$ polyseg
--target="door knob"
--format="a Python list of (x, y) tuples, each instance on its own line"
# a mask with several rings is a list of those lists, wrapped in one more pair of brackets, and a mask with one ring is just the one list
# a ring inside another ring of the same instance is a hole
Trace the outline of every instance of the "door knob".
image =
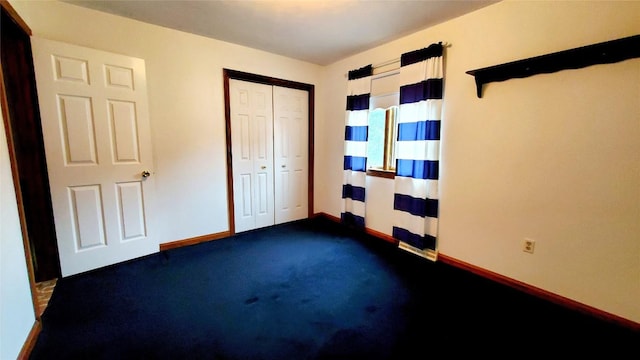
[(286, 165), (282, 164), (284, 165), (281, 165), (282, 168), (286, 168)]
[(262, 166), (260, 167), (262, 170), (266, 169), (266, 166)]
[(150, 176), (151, 175), (149, 171), (145, 170), (144, 172), (143, 170), (141, 174), (142, 178), (146, 178)]

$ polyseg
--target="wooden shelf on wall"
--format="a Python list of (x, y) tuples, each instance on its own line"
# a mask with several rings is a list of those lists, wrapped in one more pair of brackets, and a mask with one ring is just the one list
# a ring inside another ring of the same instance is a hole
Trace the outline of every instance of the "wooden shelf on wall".
[(481, 99), (483, 85), (492, 82), (498, 82), (516, 78), (524, 78), (539, 74), (555, 72), (568, 69), (578, 69), (593, 65), (614, 63), (640, 57), (640, 34), (628, 37), (558, 52), (488, 67), (467, 71), (466, 73), (475, 77), (477, 96)]

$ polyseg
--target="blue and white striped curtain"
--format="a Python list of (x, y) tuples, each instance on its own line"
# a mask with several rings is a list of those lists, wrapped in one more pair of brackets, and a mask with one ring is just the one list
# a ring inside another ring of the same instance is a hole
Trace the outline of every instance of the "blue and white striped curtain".
[(345, 224), (357, 227), (364, 228), (365, 224), (365, 195), (367, 143), (368, 135), (368, 118), (372, 69), (372, 64), (349, 72), (346, 107), (345, 132), (343, 186), (342, 190), (343, 206), (340, 220)]
[(443, 91), (443, 45), (433, 44), (426, 48), (406, 53), (401, 56), (400, 81), (400, 102), (398, 114), (398, 132), (396, 154), (396, 167), (394, 203), (394, 218), (393, 237), (403, 243), (423, 252), (436, 249), (436, 241), (438, 226), (438, 184), (439, 172), (441, 115)]

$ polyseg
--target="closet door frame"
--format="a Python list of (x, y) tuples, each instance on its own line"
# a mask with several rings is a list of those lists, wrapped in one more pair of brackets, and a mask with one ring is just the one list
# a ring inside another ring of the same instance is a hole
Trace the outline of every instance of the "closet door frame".
[(225, 113), (226, 128), (227, 170), (227, 189), (228, 209), (229, 231), (230, 235), (235, 234), (235, 213), (234, 208), (233, 185), (232, 151), (231, 142), (231, 121), (229, 81), (231, 79), (301, 90), (308, 92), (308, 195), (308, 217), (313, 217), (313, 198), (314, 168), (313, 164), (314, 160), (314, 103), (315, 85), (244, 72), (225, 68), (223, 70)]

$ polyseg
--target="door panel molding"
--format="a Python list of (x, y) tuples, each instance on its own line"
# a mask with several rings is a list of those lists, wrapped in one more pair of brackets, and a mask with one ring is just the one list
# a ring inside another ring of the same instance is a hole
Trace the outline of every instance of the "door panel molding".
[(301, 90), (308, 92), (308, 162), (307, 166), (308, 172), (308, 185), (307, 189), (308, 207), (308, 217), (313, 217), (314, 165), (314, 109), (315, 87), (313, 84), (309, 84), (255, 74), (224, 68), (223, 71), (224, 93), (225, 109), (227, 156), (227, 188), (229, 231), (230, 235), (235, 234), (235, 218), (233, 192), (233, 183), (231, 123), (230, 95), (229, 82), (231, 79)]

